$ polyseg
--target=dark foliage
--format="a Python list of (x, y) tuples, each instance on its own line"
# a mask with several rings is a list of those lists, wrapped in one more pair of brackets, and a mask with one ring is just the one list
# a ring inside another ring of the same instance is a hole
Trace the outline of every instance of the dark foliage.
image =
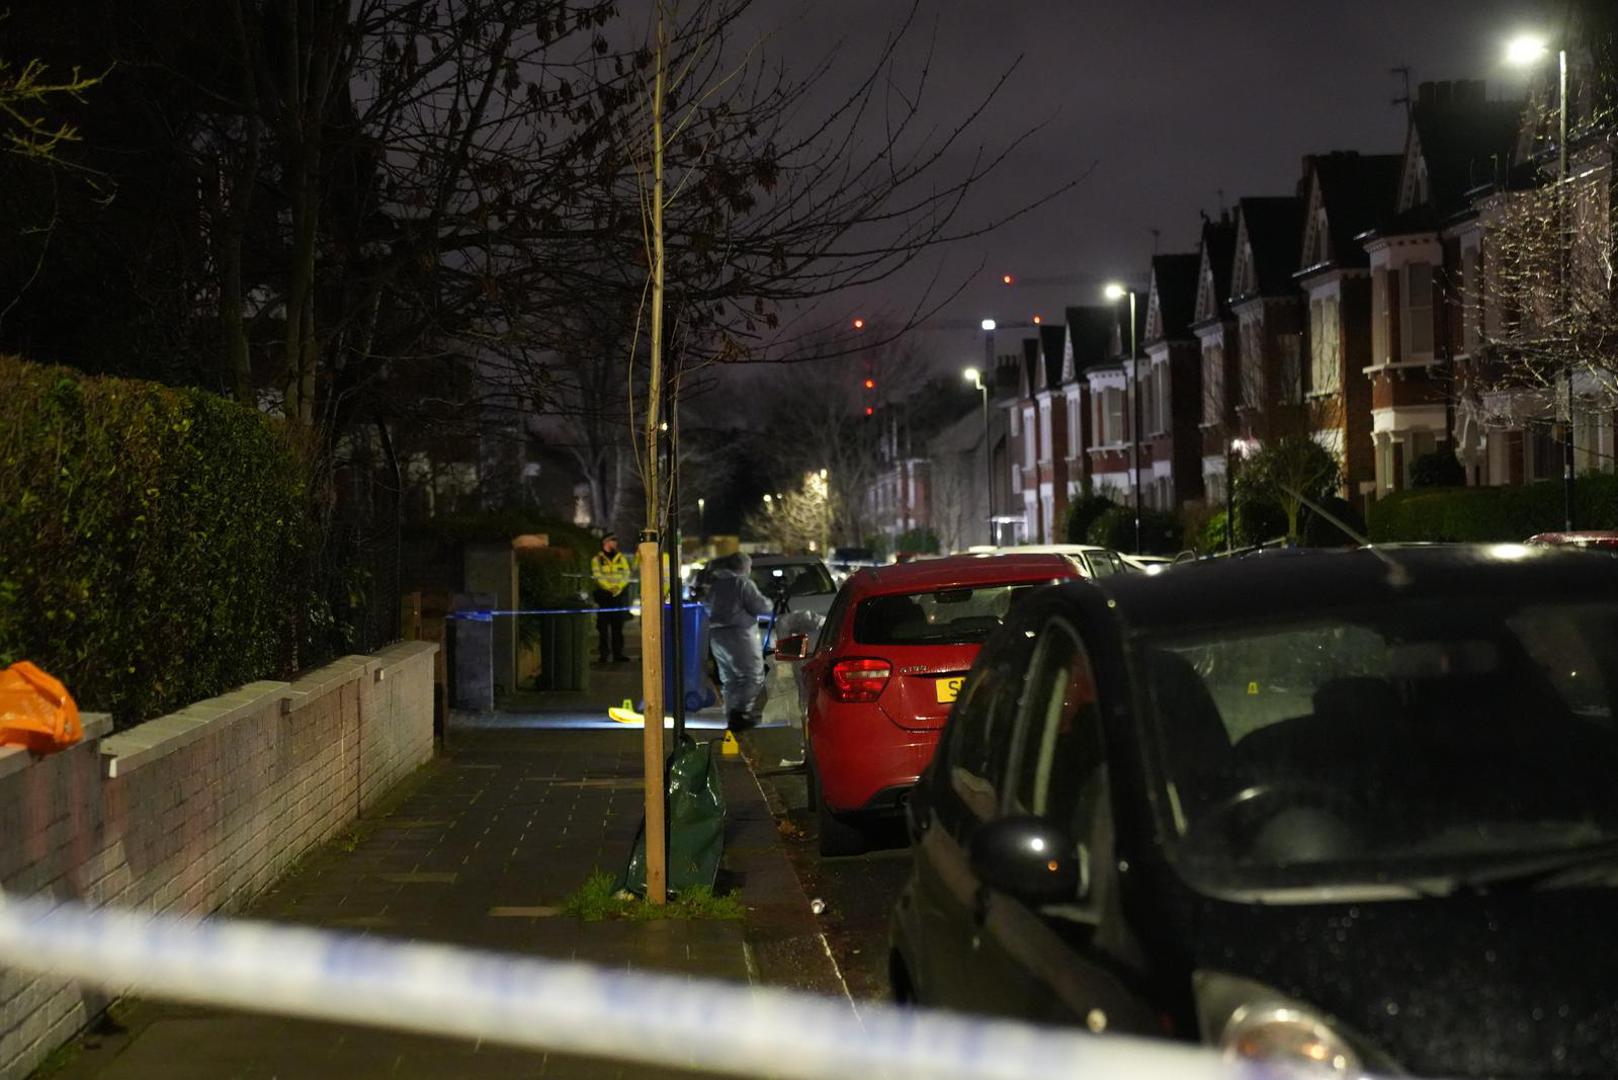
[(0, 664), (29, 658), (62, 679), (84, 708), (112, 712), (120, 724), (137, 722), (256, 679), (293, 673), (352, 646), (343, 611), (361, 604), (364, 582), (321, 571), (328, 563), (308, 495), (306, 459), (273, 421), (204, 391), (167, 389), (149, 382), (102, 377), (0, 358), (0, 519)]

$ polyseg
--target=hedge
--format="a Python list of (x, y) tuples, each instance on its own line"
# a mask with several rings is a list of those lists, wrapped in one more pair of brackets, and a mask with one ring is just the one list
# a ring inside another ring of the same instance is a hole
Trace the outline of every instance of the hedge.
[[(1519, 486), (1412, 489), (1387, 495), (1372, 504), (1368, 522), (1372, 541), (1519, 542), (1539, 532), (1559, 531), (1564, 525), (1564, 485), (1554, 481)], [(1577, 479), (1575, 521), (1580, 529), (1618, 529), (1618, 475), (1596, 474)]]
[(331, 628), (330, 608), (317, 599), (312, 565), (318, 553), (304, 460), (271, 419), (204, 391), (168, 388), (144, 381), (102, 377), (0, 357), (0, 563), (0, 667), (26, 657), (62, 679), (85, 709), (112, 712), (120, 725), (140, 721), (259, 678), (290, 673), (303, 663), (320, 662), (311, 638)]
[[(1182, 526), (1176, 514), (1143, 507), (1141, 512), (1140, 537), (1142, 554), (1173, 555), (1183, 551)], [(1125, 552), (1136, 552), (1135, 514), (1131, 506), (1114, 506), (1104, 512), (1093, 521), (1088, 534), (1087, 542)]]

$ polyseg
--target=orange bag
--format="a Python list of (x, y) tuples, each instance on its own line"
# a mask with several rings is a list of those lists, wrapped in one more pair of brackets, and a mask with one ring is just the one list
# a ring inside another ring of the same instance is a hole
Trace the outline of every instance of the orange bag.
[(83, 732), (77, 705), (62, 683), (27, 661), (20, 661), (0, 672), (0, 745), (22, 745), (36, 753), (47, 753), (71, 747), (82, 739)]

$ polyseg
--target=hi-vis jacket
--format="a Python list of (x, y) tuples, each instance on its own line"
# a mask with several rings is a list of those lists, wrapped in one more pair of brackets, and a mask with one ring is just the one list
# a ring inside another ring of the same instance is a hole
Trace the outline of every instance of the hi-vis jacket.
[(609, 555), (604, 552), (599, 552), (591, 559), (591, 572), (595, 583), (598, 588), (614, 596), (624, 591), (631, 579), (630, 563), (621, 551)]

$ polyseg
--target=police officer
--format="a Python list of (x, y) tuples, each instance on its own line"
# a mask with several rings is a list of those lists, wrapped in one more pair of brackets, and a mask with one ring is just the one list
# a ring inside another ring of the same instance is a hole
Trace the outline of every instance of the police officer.
[(704, 600), (711, 617), (710, 646), (719, 669), (729, 728), (741, 730), (755, 725), (759, 718), (765, 681), (757, 618), (772, 612), (772, 604), (750, 579), (751, 559), (744, 552), (713, 560), (711, 582)]
[[(621, 608), (627, 606), (625, 594), (631, 578), (630, 565), (625, 555), (619, 551), (616, 535), (610, 532), (603, 537), (600, 551), (591, 559), (591, 571), (594, 584), (594, 600), (599, 608)], [(624, 642), (624, 625), (629, 616), (627, 611), (603, 611), (597, 615), (598, 645), (598, 658), (600, 662), (628, 662)]]

